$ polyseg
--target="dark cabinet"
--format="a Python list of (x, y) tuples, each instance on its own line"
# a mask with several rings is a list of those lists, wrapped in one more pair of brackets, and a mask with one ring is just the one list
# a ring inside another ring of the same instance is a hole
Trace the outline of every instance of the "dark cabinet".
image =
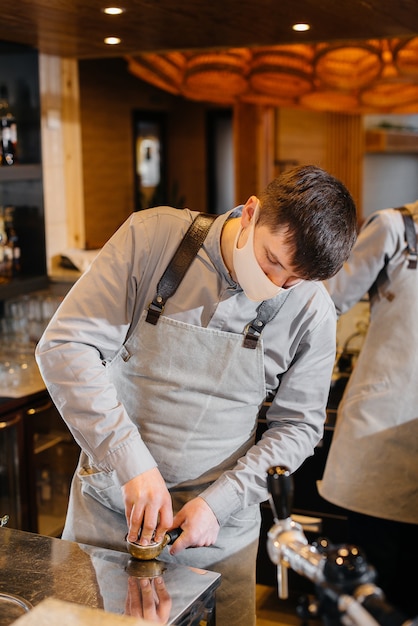
[(0, 420), (0, 516), (9, 515), (9, 527), (51, 536), (59, 536), (63, 528), (68, 500), (70, 483), (78, 460), (79, 449), (46, 391), (13, 401), (2, 398)]
[(28, 519), (29, 529), (44, 535), (59, 536), (63, 528), (68, 500), (70, 483), (78, 460), (79, 449), (47, 393), (47, 391), (25, 408), (25, 432), (28, 460), (27, 470), (28, 495), (30, 504)]
[(0, 416), (0, 518), (7, 515), (9, 519), (9, 525), (14, 528), (23, 528), (24, 522), (28, 514), (28, 507), (26, 495), (26, 483), (25, 479), (26, 471), (24, 464), (25, 449), (24, 444), (24, 436), (23, 413), (17, 409), (4, 411)]
[(8, 95), (9, 107), (16, 121), (17, 133), (16, 162), (12, 165), (0, 165), (0, 211), (5, 212), (8, 206), (13, 208), (14, 224), (19, 241), (20, 255), (20, 271), (16, 276), (0, 275), (0, 301), (15, 297), (20, 294), (43, 288), (47, 285), (43, 188), (41, 156), (40, 100), (38, 52), (30, 47), (0, 41), (0, 65), (1, 69), (0, 82)]

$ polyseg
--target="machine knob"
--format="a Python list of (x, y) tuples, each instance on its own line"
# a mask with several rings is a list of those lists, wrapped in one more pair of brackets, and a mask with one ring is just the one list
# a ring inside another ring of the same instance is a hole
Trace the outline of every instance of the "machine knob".
[(375, 576), (375, 570), (368, 563), (363, 552), (356, 545), (343, 544), (345, 545), (335, 546), (328, 549), (326, 563), (324, 569), (324, 575), (327, 582), (333, 584), (346, 593), (351, 593), (353, 589), (364, 583), (374, 582)]

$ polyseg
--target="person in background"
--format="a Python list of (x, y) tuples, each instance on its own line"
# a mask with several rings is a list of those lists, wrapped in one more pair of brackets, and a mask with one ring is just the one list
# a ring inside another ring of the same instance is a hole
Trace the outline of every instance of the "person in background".
[[(162, 559), (222, 573), (222, 581), (217, 594), (217, 624), (255, 625), (255, 567), (260, 527), (259, 504), (267, 499), (267, 469), (281, 463), (296, 471), (322, 437), (326, 403), (335, 356), (336, 314), (322, 281), (336, 273), (347, 258), (356, 237), (356, 209), (346, 186), (319, 167), (306, 165), (280, 175), (258, 196), (252, 195), (245, 204), (213, 218), (203, 244), (196, 247), (184, 278), (178, 280), (180, 261), (169, 263), (198, 213), (169, 207), (151, 208), (132, 214), (111, 238), (62, 302), (36, 348), (36, 358), (50, 394), (81, 448), (80, 460), (73, 479), (63, 539), (126, 551), (125, 536), (144, 545), (161, 540), (167, 528), (180, 527), (183, 532)], [(268, 431), (255, 445), (257, 415), (267, 396), (273, 399), (267, 415)]]
[(336, 428), (322, 479), (318, 486), (321, 496), (333, 503), (347, 509), (350, 542), (362, 547), (367, 558), (377, 571), (377, 584), (384, 590), (387, 600), (412, 617), (418, 615), (418, 597), (416, 587), (416, 569), (418, 560), (418, 274), (416, 255), (418, 205), (417, 201), (403, 208), (380, 210), (371, 215), (364, 224), (349, 259), (338, 273), (326, 283), (339, 315), (347, 311), (368, 292), (370, 305), (370, 323), (361, 351), (338, 408)]

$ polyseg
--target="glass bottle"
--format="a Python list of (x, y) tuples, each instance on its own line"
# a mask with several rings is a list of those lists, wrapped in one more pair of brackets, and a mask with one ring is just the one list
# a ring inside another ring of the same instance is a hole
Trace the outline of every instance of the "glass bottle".
[(0, 207), (0, 283), (2, 278), (6, 278), (6, 259), (5, 261), (7, 255), (6, 251), (7, 243), (7, 235), (5, 226), (4, 213), (3, 207)]
[(7, 87), (3, 85), (0, 88), (0, 116), (1, 138), (1, 165), (8, 166), (15, 164), (17, 159), (17, 126), (15, 118), (11, 110), (9, 104)]
[(7, 239), (7, 254), (9, 266), (8, 269), (8, 276), (13, 277), (19, 275), (21, 267), (21, 251), (19, 237), (15, 227), (14, 214), (15, 210), (15, 206), (7, 206), (4, 210), (4, 222)]

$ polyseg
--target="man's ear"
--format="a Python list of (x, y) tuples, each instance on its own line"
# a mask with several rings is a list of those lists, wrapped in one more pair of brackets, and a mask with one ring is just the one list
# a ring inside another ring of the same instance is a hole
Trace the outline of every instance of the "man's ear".
[(243, 228), (247, 227), (250, 223), (252, 218), (258, 202), (258, 198), (253, 194), (247, 201), (244, 206), (242, 212), (241, 220), (241, 224)]

